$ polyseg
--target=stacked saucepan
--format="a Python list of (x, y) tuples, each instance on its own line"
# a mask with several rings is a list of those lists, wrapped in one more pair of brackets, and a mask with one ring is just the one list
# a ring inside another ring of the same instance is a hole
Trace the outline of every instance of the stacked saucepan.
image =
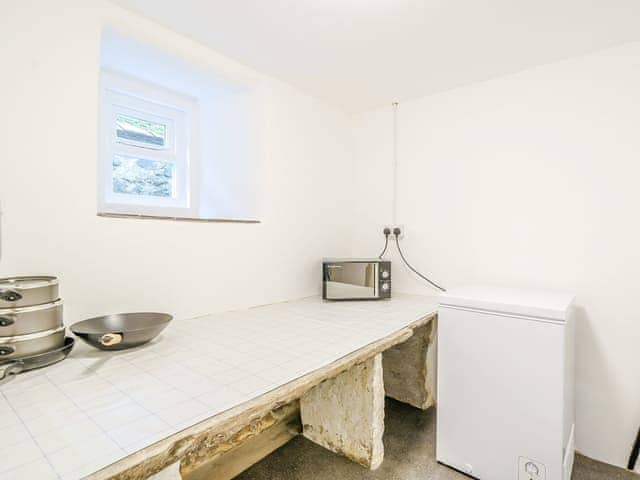
[(65, 328), (63, 324), (63, 305), (58, 293), (58, 278), (49, 276), (26, 276), (20, 277), (0, 278), (0, 382), (21, 371), (42, 367), (65, 358), (73, 346), (73, 339), (65, 337)]

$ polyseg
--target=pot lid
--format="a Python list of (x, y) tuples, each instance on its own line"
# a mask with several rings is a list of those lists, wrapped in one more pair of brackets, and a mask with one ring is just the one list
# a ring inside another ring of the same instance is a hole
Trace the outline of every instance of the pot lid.
[(18, 277), (9, 277), (0, 279), (0, 289), (30, 289), (50, 286), (58, 283), (57, 277), (51, 276), (20, 276)]

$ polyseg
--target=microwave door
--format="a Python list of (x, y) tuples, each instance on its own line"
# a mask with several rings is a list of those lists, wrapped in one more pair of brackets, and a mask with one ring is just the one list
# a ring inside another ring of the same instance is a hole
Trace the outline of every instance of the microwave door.
[(352, 263), (345, 263), (329, 266), (327, 274), (326, 289), (327, 298), (336, 299), (356, 299), (377, 298), (378, 294), (378, 279), (377, 264), (373, 263), (365, 263), (356, 262)]

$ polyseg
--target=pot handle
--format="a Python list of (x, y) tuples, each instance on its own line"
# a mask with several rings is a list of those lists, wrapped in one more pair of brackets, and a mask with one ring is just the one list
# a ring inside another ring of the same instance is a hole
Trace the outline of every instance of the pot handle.
[(14, 302), (18, 301), (22, 299), (22, 295), (19, 292), (7, 289), (0, 289), (0, 299), (5, 301), (8, 302)]
[(102, 335), (99, 340), (103, 346), (111, 346), (116, 345), (122, 342), (123, 338), (123, 333), (106, 333)]
[(10, 317), (0, 317), (0, 327), (4, 327), (13, 325), (15, 323), (15, 319)]
[(9, 381), (18, 374), (24, 370), (25, 365), (23, 361), (19, 360), (11, 362), (4, 365), (4, 369), (0, 373), (0, 385), (1, 385)]
[(0, 346), (0, 357), (2, 356), (9, 355), (15, 352), (15, 348), (14, 347), (9, 345), (10, 346)]

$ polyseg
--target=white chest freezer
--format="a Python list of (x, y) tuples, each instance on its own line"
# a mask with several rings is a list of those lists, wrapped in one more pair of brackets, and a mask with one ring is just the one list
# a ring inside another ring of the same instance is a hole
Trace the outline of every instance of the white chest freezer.
[(455, 289), (442, 294), (440, 299), (438, 338), (437, 425), (436, 455), (438, 461), (481, 480), (570, 480), (574, 455), (574, 365), (572, 295), (505, 288), (475, 286)]

